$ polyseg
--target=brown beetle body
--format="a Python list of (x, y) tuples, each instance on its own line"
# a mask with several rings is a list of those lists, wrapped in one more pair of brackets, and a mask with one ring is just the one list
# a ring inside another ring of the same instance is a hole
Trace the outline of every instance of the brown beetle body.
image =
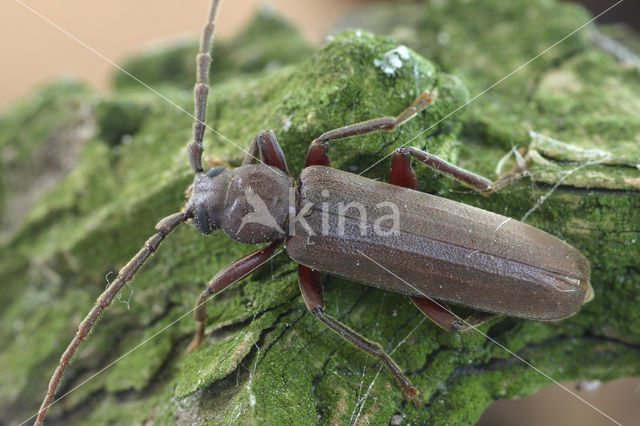
[[(286, 248), (291, 259), (310, 268), (409, 296), (429, 297), (482, 311), (536, 320), (554, 320), (570, 316), (592, 297), (589, 264), (581, 253), (565, 242), (541, 230), (501, 215), (411, 189), (376, 181), (325, 166), (311, 166), (303, 169), (296, 195), (292, 198), (293, 180), (277, 168), (261, 164), (249, 164), (230, 171), (220, 167), (197, 180), (186, 213), (194, 217), (194, 225), (206, 234), (220, 227), (229, 237), (246, 244), (270, 242), (286, 237)], [(390, 205), (397, 210), (397, 229), (393, 230), (388, 223), (391, 219)], [(210, 221), (204, 226), (196, 211), (203, 211)], [(298, 221), (289, 228), (287, 220), (297, 217)]]
[[(550, 320), (563, 318), (575, 313), (592, 294), (589, 278), (589, 264), (579, 251), (562, 241), (536, 228), (500, 215), (436, 196), (368, 179), (346, 172), (322, 166), (313, 166), (302, 170), (299, 203), (313, 205), (313, 212), (304, 218), (316, 235), (310, 237), (301, 225), (296, 227), (296, 235), (287, 238), (287, 252), (294, 261), (317, 270), (388, 290), (413, 296), (426, 296), (479, 310), (537, 320)], [(389, 215), (389, 209), (374, 207), (383, 202), (391, 203), (399, 208), (398, 232), (381, 236), (374, 229), (375, 220)], [(361, 231), (362, 214), (357, 209), (348, 209), (342, 233), (339, 224), (339, 204), (358, 203), (366, 208), (366, 233)], [(323, 215), (328, 217), (328, 232), (322, 232)], [(329, 197), (322, 196), (323, 190)]]

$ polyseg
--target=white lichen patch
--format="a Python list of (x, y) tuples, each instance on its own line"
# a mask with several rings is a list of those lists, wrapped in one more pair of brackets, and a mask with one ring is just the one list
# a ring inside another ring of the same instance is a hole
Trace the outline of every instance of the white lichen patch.
[(395, 75), (396, 70), (400, 69), (403, 65), (403, 61), (407, 61), (410, 57), (409, 52), (407, 46), (401, 45), (389, 51), (384, 54), (382, 59), (374, 59), (374, 65), (382, 70), (386, 75), (391, 76)]
[(448, 32), (444, 31), (440, 32), (439, 32), (437, 36), (437, 41), (440, 45), (444, 45), (448, 44), (450, 40), (450, 36)]
[(612, 153), (607, 151), (595, 148), (585, 148), (557, 140), (549, 136), (530, 130), (529, 134), (531, 142), (529, 148), (531, 150), (536, 150), (548, 157), (554, 158), (560, 156), (571, 161), (582, 162), (614, 162), (615, 165), (622, 162), (616, 161)]
[(290, 115), (286, 117), (282, 125), (282, 129), (286, 132), (290, 129), (293, 123), (293, 115)]

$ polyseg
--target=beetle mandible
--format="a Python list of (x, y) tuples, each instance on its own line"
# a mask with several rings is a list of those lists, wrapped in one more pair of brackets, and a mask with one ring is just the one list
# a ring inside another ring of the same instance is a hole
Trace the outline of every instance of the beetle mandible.
[[(207, 299), (244, 278), (272, 257), (277, 248), (285, 244), (289, 257), (298, 263), (299, 287), (308, 310), (333, 331), (366, 353), (381, 360), (396, 379), (406, 399), (419, 405), (418, 391), (393, 360), (378, 343), (372, 342), (324, 312), (322, 273), (337, 275), (369, 285), (407, 295), (426, 316), (446, 330), (457, 331), (472, 328), (499, 314), (535, 320), (556, 320), (572, 315), (592, 296), (589, 263), (577, 249), (543, 231), (500, 215), (421, 192), (410, 162), (412, 158), (487, 195), (520, 178), (525, 170), (522, 164), (495, 182), (455, 166), (427, 152), (408, 147), (396, 148), (391, 159), (390, 183), (378, 182), (330, 167), (328, 153), (329, 141), (376, 132), (394, 130), (436, 101), (438, 93), (426, 91), (396, 117), (377, 118), (328, 131), (311, 142), (303, 169), (297, 181), (291, 177), (282, 151), (272, 131), (261, 131), (255, 138), (242, 165), (232, 170), (219, 166), (203, 171), (202, 159), (211, 47), (219, 0), (212, 1), (196, 61), (195, 108), (193, 139), (187, 146), (188, 158), (195, 177), (183, 210), (161, 220), (155, 227), (157, 231), (122, 269), (79, 326), (75, 337), (62, 355), (36, 419), (36, 424), (42, 423), (66, 367), (102, 312), (169, 234), (187, 220), (200, 232), (207, 235), (221, 228), (230, 238), (246, 244), (270, 243), (263, 248), (229, 265), (212, 278), (198, 299), (195, 310), (196, 333), (187, 351), (198, 349), (205, 336)], [(449, 310), (447, 303), (466, 306), (475, 312), (463, 321)], [(387, 203), (395, 207), (392, 227), (379, 232), (381, 224), (391, 218), (380, 205)], [(346, 206), (358, 206), (359, 215), (347, 214)]]

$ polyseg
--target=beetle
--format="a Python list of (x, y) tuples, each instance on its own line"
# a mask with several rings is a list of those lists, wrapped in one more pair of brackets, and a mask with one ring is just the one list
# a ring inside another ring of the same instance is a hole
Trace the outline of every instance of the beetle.
[[(233, 239), (246, 244), (270, 244), (229, 265), (213, 277), (198, 299), (194, 311), (196, 332), (187, 352), (195, 351), (205, 338), (206, 303), (209, 298), (244, 278), (270, 259), (279, 247), (284, 244), (289, 257), (298, 263), (299, 286), (307, 309), (329, 328), (364, 352), (381, 360), (397, 381), (406, 399), (419, 405), (418, 391), (395, 362), (378, 343), (372, 342), (324, 312), (322, 272), (409, 296), (421, 312), (445, 330), (456, 331), (470, 329), (498, 315), (546, 321), (564, 318), (573, 314), (592, 297), (589, 263), (577, 249), (551, 235), (524, 223), (461, 203), (420, 192), (417, 179), (411, 165), (412, 158), (487, 195), (522, 177), (527, 165), (520, 165), (495, 182), (455, 166), (427, 152), (411, 147), (398, 147), (391, 157), (390, 183), (375, 181), (330, 167), (328, 152), (329, 142), (374, 132), (392, 131), (437, 101), (437, 92), (426, 91), (397, 116), (373, 119), (328, 131), (311, 142), (303, 170), (296, 181), (290, 175), (284, 155), (272, 130), (257, 133), (241, 166), (232, 170), (220, 165), (204, 171), (202, 160), (212, 41), (219, 0), (213, 0), (196, 59), (195, 116), (192, 141), (187, 145), (187, 154), (194, 176), (186, 204), (182, 210), (159, 221), (155, 233), (122, 269), (78, 327), (76, 335), (63, 354), (51, 380), (35, 423), (42, 423), (67, 365), (103, 311), (156, 250), (164, 239), (182, 223), (189, 222), (202, 234), (208, 235), (220, 229)], [(473, 312), (466, 320), (451, 312), (448, 303), (472, 308)]]

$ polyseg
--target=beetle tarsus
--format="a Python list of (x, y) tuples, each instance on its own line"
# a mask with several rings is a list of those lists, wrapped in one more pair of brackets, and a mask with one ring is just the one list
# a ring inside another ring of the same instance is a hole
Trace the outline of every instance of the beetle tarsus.
[(419, 398), (418, 399), (419, 391), (413, 386), (411, 385), (407, 387), (403, 387), (403, 394), (406, 400), (412, 402), (415, 406), (416, 407), (420, 407), (422, 404)]
[(355, 346), (362, 351), (380, 360), (396, 379), (406, 399), (415, 403), (413, 404), (420, 405), (417, 399), (418, 391), (412, 384), (393, 359), (387, 354), (379, 343), (370, 341), (339, 321), (324, 313), (324, 309), (323, 286), (321, 281), (321, 277), (319, 272), (303, 265), (299, 265), (298, 270), (299, 284), (302, 295), (308, 310), (334, 332)]
[(454, 165), (436, 156), (425, 151), (410, 147), (401, 147), (396, 149), (394, 154), (398, 156), (403, 156), (410, 155), (428, 167), (442, 174), (453, 178), (477, 191), (483, 195), (488, 195), (522, 178), (526, 174), (529, 160), (528, 156), (524, 157), (525, 169), (519, 161), (511, 171), (503, 175), (496, 181), (492, 181), (484, 177)]

